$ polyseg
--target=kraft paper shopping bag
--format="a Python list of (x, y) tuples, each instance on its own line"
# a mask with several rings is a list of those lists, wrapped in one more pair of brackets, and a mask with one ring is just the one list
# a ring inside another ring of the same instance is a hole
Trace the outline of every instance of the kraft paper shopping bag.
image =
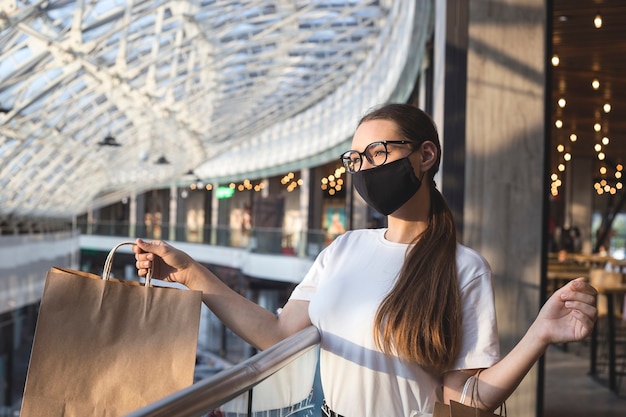
[(24, 417), (60, 416), (68, 417), (120, 416), (146, 405), (192, 384), (196, 355), (201, 303), (200, 292), (173, 288), (153, 287), (147, 279), (145, 285), (132, 281), (126, 282), (109, 278), (114, 251), (119, 246), (133, 242), (124, 242), (114, 248), (109, 255), (102, 276), (63, 268), (53, 268), (48, 272), (41, 302), (20, 415)]
[[(460, 402), (450, 401), (450, 405), (437, 402), (434, 408), (433, 417), (491, 417), (502, 416), (502, 412), (504, 412), (504, 416), (506, 417), (506, 404), (503, 403), (500, 407), (499, 414), (495, 414), (489, 411), (481, 410), (476, 406), (478, 403), (479, 398), (478, 391), (478, 381), (482, 370), (478, 370), (476, 374), (467, 379), (461, 395)], [(471, 388), (471, 405), (465, 405), (464, 402), (470, 390)]]

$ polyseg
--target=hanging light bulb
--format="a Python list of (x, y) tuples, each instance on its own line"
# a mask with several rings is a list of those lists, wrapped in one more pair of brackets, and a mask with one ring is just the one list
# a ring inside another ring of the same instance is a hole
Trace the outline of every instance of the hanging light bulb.
[(551, 61), (552, 65), (556, 67), (557, 66), (559, 65), (560, 61), (559, 57), (555, 53), (551, 59)]
[(564, 108), (566, 105), (566, 100), (563, 98), (562, 98), (558, 100), (558, 105), (560, 108)]
[(598, 13), (597, 13), (594, 19), (594, 25), (597, 29), (601, 28), (603, 23), (601, 15)]
[(605, 103), (603, 107), (603, 109), (605, 113), (609, 113), (611, 111), (611, 107), (612, 108), (610, 103)]
[(594, 90), (598, 90), (600, 86), (600, 83), (598, 79), (596, 77), (592, 82), (592, 86)]

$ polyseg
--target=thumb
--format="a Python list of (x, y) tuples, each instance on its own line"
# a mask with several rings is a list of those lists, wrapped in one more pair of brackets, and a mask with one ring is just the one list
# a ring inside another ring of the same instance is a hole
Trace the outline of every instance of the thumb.
[(167, 251), (165, 242), (159, 241), (146, 241), (140, 238), (139, 237), (136, 241), (137, 246), (144, 252), (151, 253), (160, 256), (164, 255)]

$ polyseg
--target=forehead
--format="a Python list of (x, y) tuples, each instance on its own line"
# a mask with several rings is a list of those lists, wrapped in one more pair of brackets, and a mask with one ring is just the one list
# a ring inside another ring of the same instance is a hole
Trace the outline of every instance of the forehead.
[(394, 140), (401, 139), (397, 126), (394, 121), (381, 119), (379, 120), (371, 120), (363, 122), (357, 129), (353, 136), (352, 145), (352, 149), (362, 150), (369, 144), (376, 141), (385, 140)]

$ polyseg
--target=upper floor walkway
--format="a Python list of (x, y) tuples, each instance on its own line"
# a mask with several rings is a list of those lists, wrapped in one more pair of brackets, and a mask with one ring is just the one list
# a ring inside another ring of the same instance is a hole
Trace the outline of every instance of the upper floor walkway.
[[(53, 266), (81, 269), (80, 251), (108, 253), (118, 243), (135, 239), (133, 228), (126, 224), (104, 224), (77, 225), (62, 231), (0, 236), (0, 314), (38, 301), (41, 296), (47, 271)], [(293, 234), (281, 229), (253, 229), (244, 235), (238, 230), (223, 228), (205, 231), (202, 235), (208, 237), (199, 241), (169, 240), (201, 263), (232, 268), (251, 278), (289, 283), (299, 283), (310, 267), (314, 258), (330, 239), (324, 231), (303, 232), (303, 237), (298, 240), (304, 244), (296, 249), (283, 244)], [(120, 252), (130, 253), (131, 247), (120, 247)], [(182, 232), (172, 236), (187, 236)], [(153, 235), (148, 237), (161, 237)]]

